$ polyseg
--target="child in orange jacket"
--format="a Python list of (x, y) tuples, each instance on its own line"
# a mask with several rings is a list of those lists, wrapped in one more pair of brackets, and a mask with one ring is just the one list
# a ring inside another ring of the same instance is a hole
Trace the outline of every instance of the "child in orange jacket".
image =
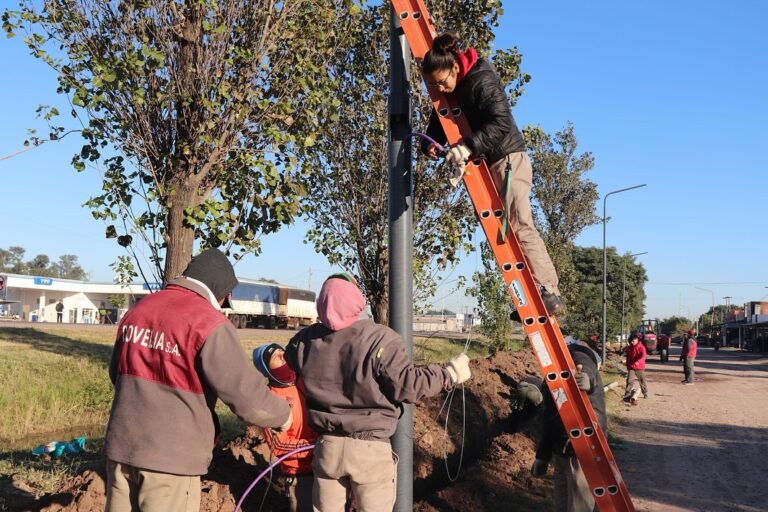
[[(253, 351), (253, 364), (268, 380), (269, 388), (273, 393), (289, 402), (293, 417), (292, 425), (284, 432), (279, 433), (264, 428), (265, 437), (276, 459), (298, 448), (305, 447), (315, 443), (317, 435), (308, 424), (307, 408), (303, 383), (288, 366), (284, 358), (284, 348), (275, 343), (259, 347)], [(313, 473), (312, 469), (313, 449), (297, 453), (281, 462), (281, 470), (289, 491), (290, 507), (291, 512), (312, 512)]]

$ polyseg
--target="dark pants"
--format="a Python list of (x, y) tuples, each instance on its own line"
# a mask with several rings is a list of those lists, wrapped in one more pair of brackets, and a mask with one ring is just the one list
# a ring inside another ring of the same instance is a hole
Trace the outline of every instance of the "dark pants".
[(694, 382), (694, 376), (695, 372), (694, 367), (695, 358), (684, 358), (683, 360), (684, 368), (685, 382)]
[(57, 323), (62, 323), (63, 315), (63, 313), (61, 312), (57, 312)]

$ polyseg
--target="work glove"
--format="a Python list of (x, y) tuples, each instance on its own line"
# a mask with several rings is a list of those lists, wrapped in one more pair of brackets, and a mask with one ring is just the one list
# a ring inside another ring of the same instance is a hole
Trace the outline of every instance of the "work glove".
[(293, 422), (292, 409), (289, 413), (289, 414), (288, 418), (284, 424), (277, 428), (273, 428), (273, 430), (280, 433), (285, 432), (289, 429)]
[(535, 460), (531, 468), (531, 472), (532, 476), (536, 477), (540, 477), (545, 476), (548, 470), (548, 461), (541, 459), (535, 459)]
[(467, 161), (471, 153), (468, 147), (462, 144), (458, 144), (450, 149), (447, 153), (445, 160), (452, 168), (452, 174), (449, 180), (452, 186), (456, 187), (461, 180), (465, 171)]
[(469, 357), (464, 353), (462, 353), (450, 360), (446, 367), (446, 369), (450, 376), (451, 380), (451, 384), (455, 385), (464, 383), (466, 381), (472, 376), (469, 367)]
[(539, 406), (543, 401), (543, 395), (538, 387), (528, 382), (522, 382), (518, 383), (517, 388), (518, 393), (527, 401), (531, 403), (535, 407)]
[(591, 385), (589, 377), (587, 374), (582, 372), (582, 365), (577, 365), (577, 371), (574, 376), (576, 382), (579, 389), (587, 392), (591, 389)]

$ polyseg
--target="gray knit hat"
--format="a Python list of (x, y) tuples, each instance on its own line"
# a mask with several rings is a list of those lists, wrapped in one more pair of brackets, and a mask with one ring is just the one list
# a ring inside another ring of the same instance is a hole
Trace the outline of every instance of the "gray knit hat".
[(232, 307), (229, 299), (229, 295), (238, 283), (232, 265), (226, 256), (222, 252), (217, 249), (207, 249), (192, 259), (182, 275), (195, 279), (205, 284), (213, 294), (217, 300), (225, 299), (222, 307), (228, 308)]

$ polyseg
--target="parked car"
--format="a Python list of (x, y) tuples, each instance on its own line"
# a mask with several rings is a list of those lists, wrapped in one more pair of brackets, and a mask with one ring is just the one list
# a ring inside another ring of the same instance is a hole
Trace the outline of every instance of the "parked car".
[(710, 344), (710, 339), (708, 335), (701, 334), (695, 337), (699, 346), (706, 346)]

